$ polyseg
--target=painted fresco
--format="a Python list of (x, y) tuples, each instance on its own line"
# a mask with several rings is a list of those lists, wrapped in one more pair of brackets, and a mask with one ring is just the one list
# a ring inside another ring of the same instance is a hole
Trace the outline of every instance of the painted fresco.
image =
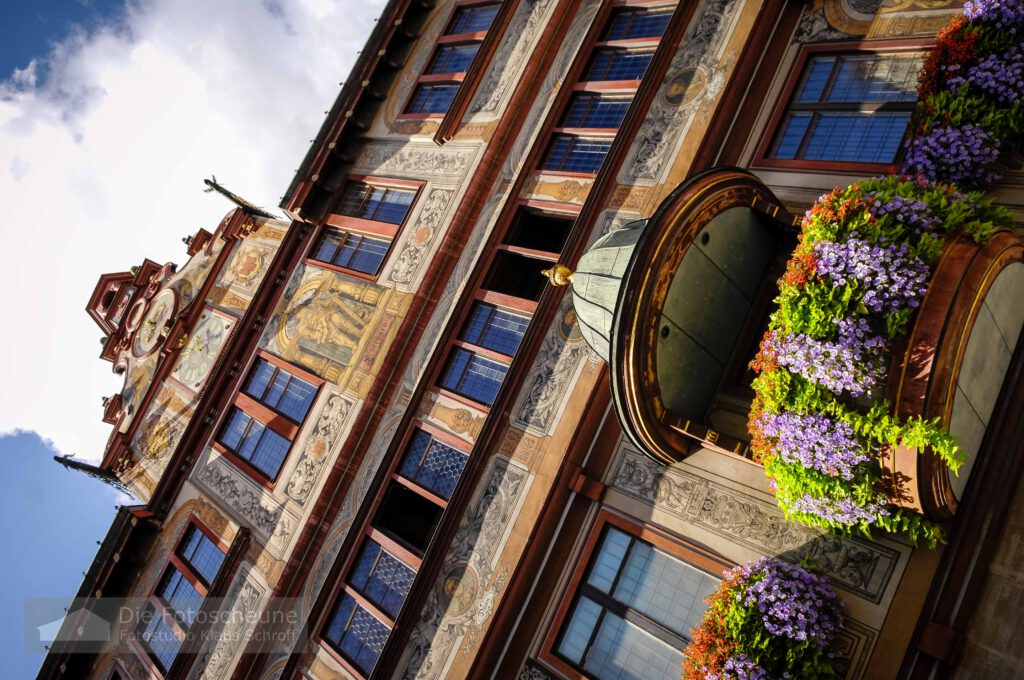
[(344, 387), (349, 379), (361, 352), (357, 351), (369, 335), (368, 329), (373, 326), (386, 293), (385, 289), (373, 284), (346, 278), (337, 273), (316, 267), (304, 267), (292, 280), (279, 307), (268, 325), (269, 338), (264, 337), (264, 344), (267, 350), (332, 382)]
[(234, 251), (218, 276), (210, 292), (209, 301), (223, 308), (243, 311), (247, 309), (264, 278), (275, 256), (286, 231), (285, 223), (275, 222), (264, 222), (244, 240), (236, 243)]

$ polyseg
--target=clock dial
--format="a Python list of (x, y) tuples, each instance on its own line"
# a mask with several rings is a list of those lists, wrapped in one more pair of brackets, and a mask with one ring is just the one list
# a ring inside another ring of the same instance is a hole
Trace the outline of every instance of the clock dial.
[(182, 350), (172, 375), (177, 380), (191, 389), (198, 390), (204, 383), (228, 337), (233, 321), (212, 313), (208, 310), (204, 310), (202, 317)]
[(155, 349), (163, 339), (161, 332), (168, 320), (172, 319), (176, 306), (176, 297), (174, 291), (166, 290), (157, 295), (150, 304), (141, 323), (136, 330), (133, 342), (133, 352), (136, 357), (142, 357)]

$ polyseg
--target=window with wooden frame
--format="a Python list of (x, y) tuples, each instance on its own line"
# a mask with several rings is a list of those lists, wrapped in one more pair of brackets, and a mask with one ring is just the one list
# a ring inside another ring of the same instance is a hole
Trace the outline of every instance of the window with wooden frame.
[[(469, 460), (472, 444), (430, 422), (414, 418), (403, 438), (383, 484), (369, 508), (368, 519), (351, 556), (339, 566), (341, 581), (326, 603), (325, 617), (319, 626), (321, 646), (350, 673), (365, 678), (373, 672), (442, 517)], [(499, 391), (512, 359), (519, 348), (547, 281), (541, 271), (556, 262), (569, 234), (576, 213), (561, 213), (554, 205), (538, 204), (521, 205), (503, 232), (501, 243), (482, 265), (483, 276), (455, 321), (456, 335), (440, 351), (447, 358), (434, 373), (432, 396), (443, 395), (485, 412)]]
[(597, 39), (590, 47), (586, 65), (579, 81), (573, 87), (573, 93), (552, 134), (541, 165), (543, 171), (592, 175), (598, 172), (624, 119), (674, 11), (674, 5), (622, 2), (613, 6)]
[(346, 185), (335, 214), (329, 216), (317, 242), (311, 252), (310, 259), (314, 264), (375, 281), (399, 230), (408, 216), (422, 183), (374, 177), (352, 177)]
[(320, 637), (341, 663), (364, 677), (370, 675), (408, 594), (424, 553), (468, 458), (467, 444), (423, 422), (418, 422), (406, 442), (404, 453), (393, 465), (385, 490), (377, 499), (359, 551), (340, 588)]
[(504, 380), (513, 357), (524, 335), (546, 282), (541, 272), (557, 261), (572, 224), (572, 219), (543, 213), (522, 207), (507, 231), (502, 243), (494, 254), (486, 274), (461, 325), (461, 330), (452, 344), (446, 361), (436, 384), (445, 391), (486, 407), (493, 403)]
[(501, 2), (464, 2), (457, 5), (426, 66), (419, 78), (405, 109), (405, 117), (441, 117), (447, 112), (500, 7)]
[(266, 352), (260, 352), (224, 420), (214, 445), (222, 453), (264, 485), (270, 486), (278, 476), (294, 439), (315, 399), (323, 380)]
[(758, 165), (826, 170), (876, 171), (898, 160), (917, 98), (917, 78), (923, 59), (920, 40), (898, 48), (891, 43), (845, 45), (814, 45), (805, 47), (798, 57), (758, 152)]
[(164, 674), (170, 668), (226, 556), (227, 547), (194, 519), (188, 525), (176, 547), (142, 614), (140, 637), (150, 657)]
[(721, 572), (731, 565), (710, 553), (674, 540), (651, 528), (634, 523), (607, 511), (602, 511), (589, 538), (542, 651), (541, 659), (569, 678), (614, 679), (628, 677), (677, 679), (691, 628), (699, 623), (706, 606), (704, 602), (719, 584)]

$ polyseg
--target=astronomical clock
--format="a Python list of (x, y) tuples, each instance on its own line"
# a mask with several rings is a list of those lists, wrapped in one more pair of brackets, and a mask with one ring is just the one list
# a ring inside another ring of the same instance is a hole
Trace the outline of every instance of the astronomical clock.
[(209, 309), (204, 309), (195, 329), (187, 338), (172, 372), (172, 377), (191, 390), (200, 391), (226, 342), (236, 322), (234, 318), (220, 314)]
[(177, 305), (177, 297), (173, 290), (167, 289), (155, 296), (149, 305), (134, 335), (132, 343), (132, 350), (135, 357), (140, 358), (150, 354), (160, 344), (164, 337), (163, 330), (168, 321), (173, 318)]

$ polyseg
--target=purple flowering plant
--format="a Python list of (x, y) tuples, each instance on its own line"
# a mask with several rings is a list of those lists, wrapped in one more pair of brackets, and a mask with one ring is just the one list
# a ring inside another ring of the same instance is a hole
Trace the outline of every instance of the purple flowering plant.
[(836, 678), (841, 674), (835, 650), (837, 636), (843, 624), (843, 605), (831, 588), (828, 578), (801, 566), (776, 558), (764, 558), (726, 572), (722, 584), (708, 600), (708, 608), (699, 626), (692, 631), (693, 643), (686, 649), (683, 680), (750, 680), (796, 678)]
[(907, 174), (920, 174), (930, 180), (953, 182), (968, 188), (983, 188), (1000, 177), (997, 167), (1000, 154), (1011, 149), (1019, 149), (1024, 139), (1024, 0), (973, 0), (965, 4), (964, 12), (939, 33), (937, 43), (926, 60), (919, 84), (919, 101), (911, 138), (908, 142), (904, 170)]
[(982, 243), (1013, 221), (1005, 209), (991, 206), (976, 193), (966, 195), (950, 185), (892, 176), (860, 182), (821, 197), (804, 219), (799, 244), (780, 283), (776, 309), (753, 366), (758, 373), (753, 385), (756, 395), (749, 422), (754, 453), (764, 465), (779, 504), (789, 518), (826, 529), (870, 535), (873, 528), (904, 532), (933, 544), (941, 538), (939, 528), (891, 503), (879, 456), (886, 448), (902, 444), (937, 453), (953, 471), (961, 464), (954, 439), (937, 422), (919, 418), (898, 419), (882, 396), (894, 342), (907, 333), (924, 295), (947, 236), (963, 233)]

